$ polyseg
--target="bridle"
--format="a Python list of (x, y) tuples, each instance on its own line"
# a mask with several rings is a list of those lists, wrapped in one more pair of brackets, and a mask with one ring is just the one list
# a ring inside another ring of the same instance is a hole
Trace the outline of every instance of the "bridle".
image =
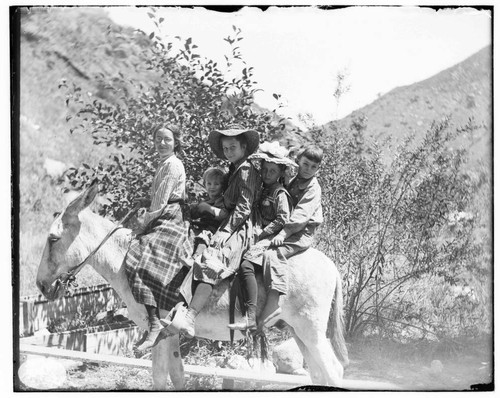
[(64, 272), (58, 276), (58, 277), (55, 281), (56, 287), (62, 285), (67, 295), (72, 293), (72, 290), (78, 286), (76, 280), (76, 276), (81, 269), (85, 266), (87, 262), (106, 242), (118, 229), (124, 228), (123, 224), (129, 221), (134, 214), (139, 210), (140, 206), (137, 205), (125, 215), (123, 219), (118, 222), (114, 227), (103, 239), (98, 246), (87, 255), (83, 261), (67, 272)]

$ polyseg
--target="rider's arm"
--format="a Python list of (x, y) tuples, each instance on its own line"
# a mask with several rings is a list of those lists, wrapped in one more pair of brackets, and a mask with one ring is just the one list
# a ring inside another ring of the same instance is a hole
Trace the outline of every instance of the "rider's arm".
[(282, 191), (277, 195), (275, 204), (276, 208), (276, 218), (264, 228), (259, 237), (262, 238), (273, 234), (281, 230), (288, 221), (290, 216), (291, 208), (289, 199), (288, 194), (284, 191)]
[(232, 180), (231, 184), (226, 190), (224, 195), (231, 196), (237, 200), (234, 208), (230, 213), (227, 221), (221, 230), (230, 234), (243, 224), (250, 215), (252, 210), (253, 204), (257, 197), (261, 182), (259, 172), (248, 162), (242, 165), (237, 171), (238, 175)]
[(321, 188), (318, 182), (314, 181), (309, 185), (304, 194), (295, 207), (292, 212), (289, 220), (285, 225), (282, 232), (285, 239), (290, 236), (306, 228), (309, 223), (321, 224), (322, 220), (321, 199)]

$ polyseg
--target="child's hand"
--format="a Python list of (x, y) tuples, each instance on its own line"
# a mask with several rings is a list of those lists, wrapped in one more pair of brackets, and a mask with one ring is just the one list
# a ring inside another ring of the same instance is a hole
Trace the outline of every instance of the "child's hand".
[(283, 244), (285, 237), (285, 236), (281, 234), (277, 234), (272, 240), (271, 239), (270, 246), (279, 246)]

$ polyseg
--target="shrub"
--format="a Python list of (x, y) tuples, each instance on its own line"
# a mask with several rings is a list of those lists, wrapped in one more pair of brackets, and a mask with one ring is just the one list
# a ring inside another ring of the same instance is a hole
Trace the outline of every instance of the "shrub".
[[(412, 327), (412, 336), (447, 335), (484, 331), (490, 319), (479, 304), (479, 297), (471, 289), (471, 279), (484, 281), (489, 272), (490, 263), (480, 257), (490, 249), (477, 236), (480, 214), (485, 210), (473, 204), (478, 191), (488, 186), (487, 178), (477, 183), (464, 172), (467, 158), (465, 149), (453, 150), (449, 145), (458, 135), (475, 130), (472, 122), (463, 128), (452, 131), (448, 119), (433, 124), (422, 141), (417, 143), (409, 138), (393, 152), (392, 163), (388, 166), (382, 162), (381, 146), (366, 141), (364, 137), (366, 122), (361, 118), (355, 120), (349, 131), (335, 129), (326, 150), (320, 178), (323, 194), (325, 221), (318, 236), (318, 246), (335, 261), (344, 277), (347, 333), (353, 337), (364, 333), (381, 332), (400, 336), (402, 329)], [(468, 293), (450, 295), (450, 291), (454, 286)], [(419, 286), (417, 282), (426, 280), (425, 284)]]

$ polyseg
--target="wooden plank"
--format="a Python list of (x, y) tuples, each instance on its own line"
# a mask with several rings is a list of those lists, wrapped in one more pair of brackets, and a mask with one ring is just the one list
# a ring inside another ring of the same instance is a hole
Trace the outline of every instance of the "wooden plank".
[[(272, 374), (221, 368), (211, 368), (195, 365), (184, 365), (184, 369), (186, 374), (194, 376), (211, 376), (220, 377), (224, 379), (232, 379), (237, 381), (256, 382), (265, 382), (271, 384), (287, 385), (292, 386), (310, 385), (311, 383), (309, 376), (301, 376), (282, 374)], [(97, 354), (75, 351), (22, 344), (20, 346), (20, 352), (27, 354), (35, 355), (50, 356), (60, 358), (109, 364), (127, 367), (133, 367), (147, 369), (151, 368), (152, 364), (150, 360), (122, 357), (110, 355)]]

